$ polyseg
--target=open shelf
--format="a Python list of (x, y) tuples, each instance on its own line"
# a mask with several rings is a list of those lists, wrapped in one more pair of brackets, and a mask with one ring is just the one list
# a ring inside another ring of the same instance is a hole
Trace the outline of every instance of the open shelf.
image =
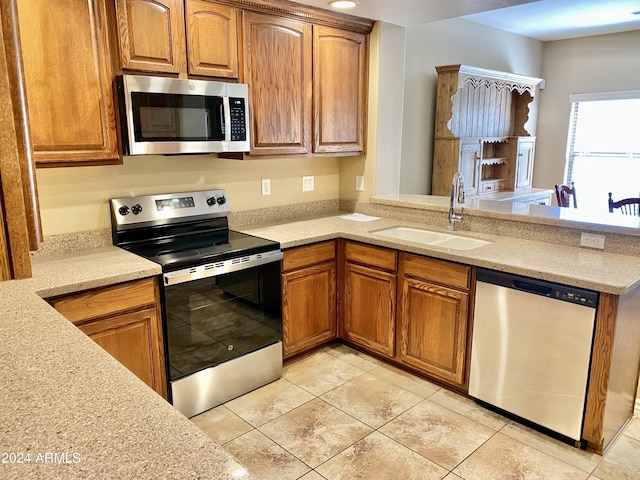
[(481, 161), (481, 165), (484, 166), (506, 164), (507, 162), (507, 158), (497, 157), (493, 157), (495, 158), (482, 158)]

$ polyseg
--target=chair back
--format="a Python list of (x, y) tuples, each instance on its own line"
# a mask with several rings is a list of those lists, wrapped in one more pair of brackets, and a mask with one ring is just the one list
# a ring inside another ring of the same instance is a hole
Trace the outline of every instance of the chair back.
[(555, 190), (557, 202), (558, 206), (563, 207), (570, 207), (570, 197), (574, 198), (573, 199), (573, 207), (577, 208), (576, 192), (575, 189), (574, 182), (571, 182), (571, 187), (564, 185), (555, 185)]
[(616, 201), (612, 201), (612, 194), (610, 191), (608, 195), (608, 200), (609, 212), (613, 213), (614, 209), (619, 209), (619, 212), (623, 214), (630, 215), (640, 216), (640, 198), (636, 197), (627, 198)]

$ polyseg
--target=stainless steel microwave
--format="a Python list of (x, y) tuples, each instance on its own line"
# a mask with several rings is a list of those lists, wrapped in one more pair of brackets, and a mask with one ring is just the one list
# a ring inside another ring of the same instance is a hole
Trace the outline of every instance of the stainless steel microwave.
[(147, 76), (122, 75), (116, 77), (116, 87), (120, 117), (120, 128), (123, 155), (216, 153), (223, 152), (249, 152), (248, 86), (244, 84)]

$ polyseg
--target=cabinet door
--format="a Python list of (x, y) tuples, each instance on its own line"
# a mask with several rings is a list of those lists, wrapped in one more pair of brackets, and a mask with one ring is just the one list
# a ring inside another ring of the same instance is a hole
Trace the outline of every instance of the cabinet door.
[(17, 0), (17, 6), (29, 125), (34, 159), (39, 166), (61, 164), (94, 163), (118, 163), (115, 113), (112, 89), (113, 70), (110, 62), (111, 54), (108, 41), (106, 0)]
[(238, 10), (232, 7), (216, 4), (201, 0), (186, 0), (186, 18), (188, 73), (192, 75), (202, 75), (238, 79), (238, 41), (237, 22)]
[(244, 80), (249, 84), (251, 137), (251, 154), (305, 154), (311, 152), (312, 58), (312, 28), (310, 24), (251, 12), (243, 12)]
[(347, 262), (345, 268), (343, 325), (342, 330), (342, 336), (346, 339), (373, 351), (390, 357), (394, 357), (395, 331), (396, 281), (395, 274)]
[(80, 329), (139, 378), (161, 395), (166, 398), (166, 380), (165, 375), (161, 325), (157, 310), (153, 308), (96, 320), (79, 325)]
[(336, 312), (336, 270), (335, 261), (322, 263), (283, 274), (282, 281), (283, 337), (284, 358), (312, 348), (335, 338), (337, 333)]
[(404, 278), (401, 297), (400, 344), (399, 359), (405, 364), (457, 387), (466, 385), (466, 371), (465, 367), (469, 295), (460, 291), (410, 278)]
[(366, 120), (366, 98), (367, 36), (330, 27), (314, 26), (313, 69), (314, 113), (314, 153), (340, 153), (349, 152), (360, 153), (364, 151)]
[(109, 286), (49, 299), (48, 302), (61, 314), (93, 339), (115, 358), (166, 399), (166, 376), (164, 364), (164, 352), (161, 317), (157, 307), (159, 300), (157, 278), (149, 278), (140, 280)]
[(159, 72), (186, 73), (185, 29), (183, 0), (116, 0), (117, 25), (120, 51), (121, 67), (126, 70), (137, 70)]
[(532, 183), (535, 145), (535, 139), (518, 139), (518, 146), (516, 156), (516, 169), (515, 188), (517, 189), (530, 187)]
[(465, 140), (467, 139), (460, 139), (460, 146), (459, 169), (464, 178), (465, 192), (467, 197), (479, 195), (480, 177), (480, 168), (481, 152), (482, 146), (477, 139)]

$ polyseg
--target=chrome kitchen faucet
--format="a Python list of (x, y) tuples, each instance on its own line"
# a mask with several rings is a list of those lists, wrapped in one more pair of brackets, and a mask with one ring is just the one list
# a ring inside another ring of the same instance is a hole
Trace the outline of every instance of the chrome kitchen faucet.
[(455, 222), (460, 222), (463, 217), (463, 207), (461, 207), (459, 215), (455, 213), (455, 208), (460, 205), (465, 203), (466, 199), (464, 185), (464, 179), (462, 173), (458, 171), (453, 175), (450, 199), (450, 204), (448, 220), (448, 230), (455, 230)]

